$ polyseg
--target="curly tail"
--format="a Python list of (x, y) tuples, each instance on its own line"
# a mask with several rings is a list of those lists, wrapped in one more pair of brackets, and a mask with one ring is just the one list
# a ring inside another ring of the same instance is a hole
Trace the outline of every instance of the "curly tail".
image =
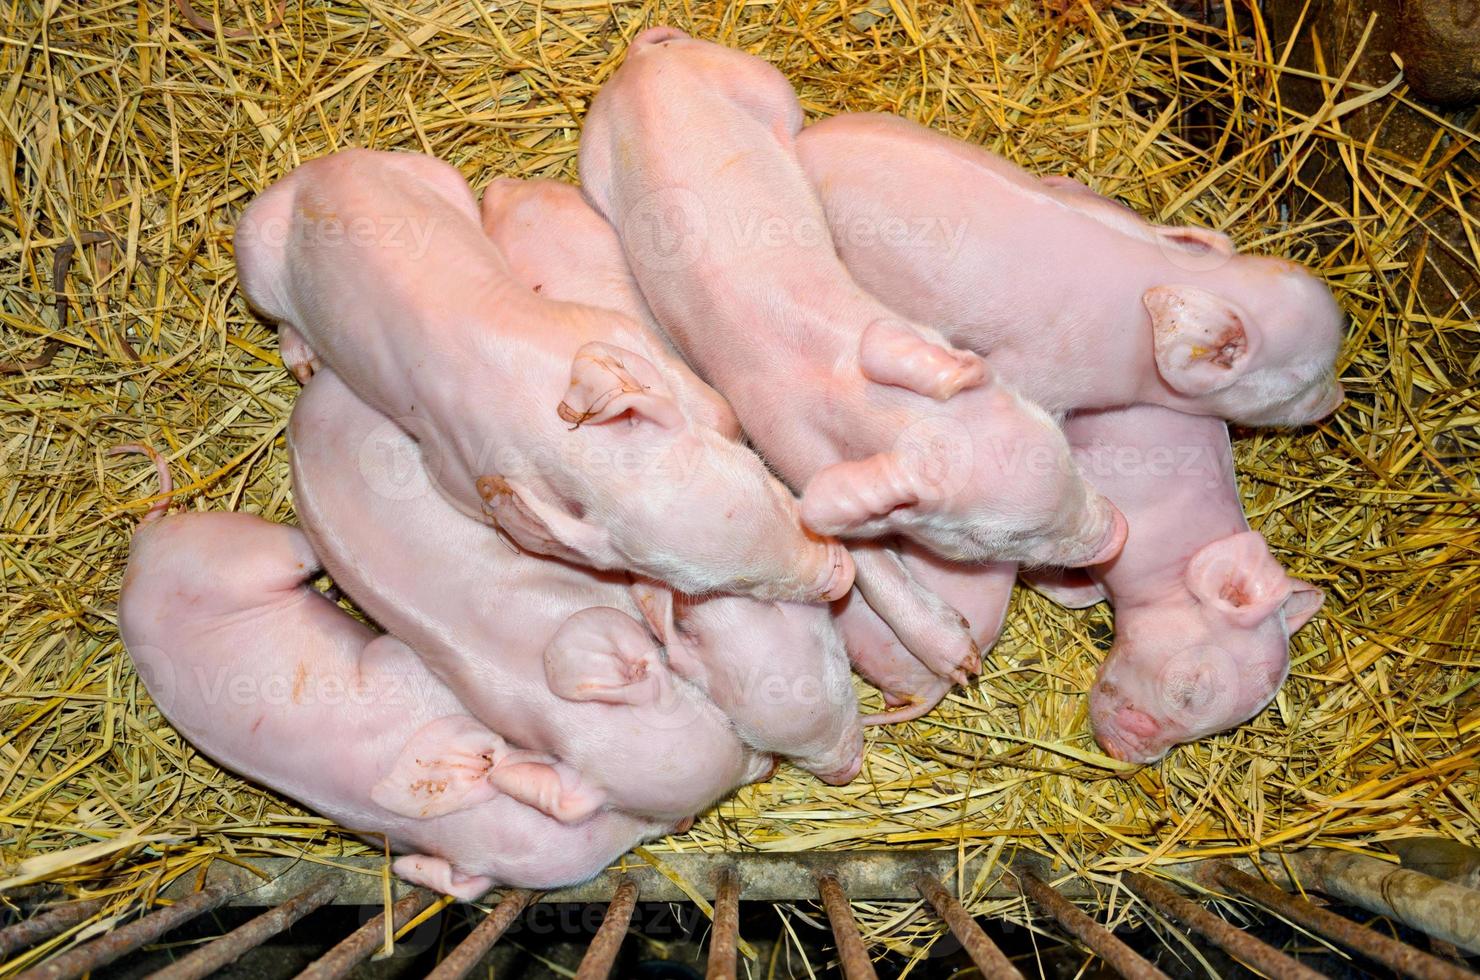
[(134, 453), (148, 456), (154, 463), (159, 478), (160, 490), (160, 499), (155, 502), (141, 520), (141, 525), (149, 523), (164, 515), (168, 510), (171, 496), (174, 491), (172, 478), (167, 462), (164, 457), (151, 447), (143, 444), (132, 443), (116, 446), (105, 451), (108, 456)]

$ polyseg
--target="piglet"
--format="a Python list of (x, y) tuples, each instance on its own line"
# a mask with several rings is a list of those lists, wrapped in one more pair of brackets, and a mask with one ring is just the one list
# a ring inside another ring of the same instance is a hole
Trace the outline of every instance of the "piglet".
[(1116, 638), (1090, 694), (1090, 718), (1097, 740), (1109, 754), (1124, 761), (1150, 763), (1173, 747), (1236, 726), (1260, 712), (1275, 696), (1289, 669), (1288, 639), (1322, 606), (1322, 591), (1287, 574), (1270, 552), (1263, 536), (1248, 527), (1239, 499), (1226, 425), (1218, 419), (1193, 416), (1150, 405), (1074, 415), (1065, 426), (1083, 470), (1126, 513), (1131, 533), (1119, 558), (1088, 570), (1090, 581), (1069, 582), (1047, 594), (1079, 607), (1106, 597), (1115, 609)]
[(1333, 372), (1345, 321), (1327, 286), (1297, 264), (1277, 258), (1237, 254), (1226, 235), (1203, 228), (1158, 226), (1066, 177), (1037, 178), (999, 156), (896, 116), (850, 113), (808, 127), (797, 140), (798, 156), (823, 204), (839, 253), (857, 281), (902, 315), (938, 328), (950, 342), (986, 355), (994, 371), (1052, 413), (1144, 403), (1256, 425), (1299, 425), (1333, 412), (1344, 396)]
[(585, 192), (620, 234), (632, 271), (657, 320), (687, 360), (728, 399), (753, 443), (792, 487), (803, 487), (802, 517), (818, 532), (866, 539), (901, 534), (952, 560), (1000, 559), (1072, 564), (1103, 562), (1117, 551), (1125, 535), (1122, 518), (1075, 472), (1063, 436), (1049, 417), (997, 381), (978, 355), (954, 348), (929, 326), (900, 318), (863, 291), (848, 275), (829, 240), (822, 211), (794, 156), (803, 113), (786, 78), (759, 58), (656, 27), (635, 38), (623, 64), (594, 100), (581, 133), (580, 170)]
[(317, 373), (296, 404), (289, 428), (295, 506), (306, 531), (335, 581), (376, 621), (413, 646), (477, 719), (517, 739), (522, 746), (553, 755), (582, 776), (579, 782), (549, 780), (531, 792), (554, 817), (579, 821), (595, 806), (609, 805), (669, 821), (691, 816), (734, 788), (770, 773), (775, 761), (744, 749), (724, 715), (695, 687), (672, 673), (629, 593), (628, 579), (510, 550), (428, 487), (415, 442), (355, 396), (331, 369)]
[(588, 879), (633, 845), (670, 829), (668, 823), (608, 810), (565, 825), (499, 790), (500, 779), (550, 767), (546, 757), (515, 747), (473, 717), (404, 644), (390, 636), (379, 636), (306, 585), (320, 564), (300, 531), (241, 513), (187, 513), (147, 519), (134, 536), (119, 601), (119, 630), (137, 669), (162, 713), (195, 747), (225, 767), (282, 793), (367, 838), (385, 838), (398, 854), (393, 870), (412, 882), (470, 900), (497, 884), (544, 889)]
[(636, 570), (690, 592), (733, 591), (765, 598), (832, 599), (846, 593), (853, 571), (843, 548), (803, 531), (795, 500), (755, 457), (698, 414), (686, 414), (675, 394), (701, 384), (649, 330), (611, 311), (543, 299), (519, 285), (481, 230), (476, 202), (457, 170), (426, 156), (349, 149), (305, 164), (258, 196), (244, 213), (235, 240), (242, 288), (253, 306), (288, 329), (286, 348), (329, 365), (372, 407), (396, 420), (424, 444), (438, 487), (466, 513), (484, 515), (523, 548), (599, 568)]
[[(791, 602), (769, 602), (727, 595), (685, 596), (647, 581), (634, 585), (634, 596), (655, 633), (663, 641), (669, 667), (704, 691), (729, 718), (743, 741), (757, 751), (781, 755), (833, 785), (851, 781), (862, 766), (862, 730), (843, 643), (825, 607)], [(515, 277), (546, 298), (608, 307), (642, 323), (652, 318), (632, 278), (615, 232), (573, 186), (553, 181), (499, 178), (486, 187), (481, 204), (484, 229), (504, 257)], [(728, 404), (707, 386), (699, 384), (676, 397), (737, 439), (740, 431)]]

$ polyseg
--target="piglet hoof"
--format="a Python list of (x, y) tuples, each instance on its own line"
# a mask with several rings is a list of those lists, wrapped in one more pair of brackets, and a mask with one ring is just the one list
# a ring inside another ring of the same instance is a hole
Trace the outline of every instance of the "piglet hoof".
[(494, 886), (493, 878), (481, 875), (471, 875), (458, 871), (445, 859), (428, 855), (408, 855), (396, 859), (392, 866), (394, 873), (410, 883), (466, 901), (473, 901), (486, 893)]

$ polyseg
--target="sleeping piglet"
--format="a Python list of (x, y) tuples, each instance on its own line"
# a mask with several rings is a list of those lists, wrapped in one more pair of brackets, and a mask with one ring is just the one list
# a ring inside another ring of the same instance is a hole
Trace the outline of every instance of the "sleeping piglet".
[(1121, 555), (1113, 562), (1087, 570), (1091, 581), (1039, 589), (1069, 606), (1084, 606), (1106, 597), (1115, 609), (1115, 640), (1090, 693), (1090, 715), (1096, 738), (1109, 754), (1124, 761), (1152, 763), (1173, 746), (1239, 725), (1261, 711), (1274, 698), (1289, 668), (1288, 640), (1323, 604), (1322, 591), (1288, 575), (1271, 554), (1263, 536), (1249, 529), (1239, 500), (1226, 424), (1215, 418), (1193, 416), (1148, 405), (1074, 415), (1065, 426), (1084, 472), (1126, 513), (1131, 532)]
[(778, 71), (760, 59), (662, 27), (636, 36), (621, 67), (595, 97), (581, 132), (580, 172), (586, 194), (619, 232), (631, 269), (657, 321), (696, 370), (728, 399), (755, 446), (794, 488), (803, 488), (802, 516), (815, 531), (858, 538), (905, 536), (952, 560), (1006, 559), (1068, 564), (1103, 562), (1117, 551), (1126, 531), (1119, 515), (1074, 469), (1062, 434), (1049, 417), (996, 379), (979, 356), (953, 347), (932, 327), (902, 318), (860, 289), (840, 262), (828, 235), (822, 211), (794, 156), (803, 114), (793, 89)]
[(545, 757), (514, 747), (468, 714), (455, 696), (396, 638), (377, 635), (305, 584), (320, 567), (303, 533), (242, 513), (184, 513), (146, 520), (134, 536), (118, 606), (122, 640), (160, 710), (188, 741), (221, 765), (282, 793), (365, 837), (388, 837), (397, 873), (413, 882), (469, 900), (498, 884), (530, 888), (556, 887), (589, 878), (633, 845), (670, 829), (668, 823), (607, 810), (566, 825), (500, 791), (497, 778), (548, 767)]
[(939, 329), (951, 343), (982, 353), (998, 374), (1051, 413), (1143, 403), (1255, 425), (1299, 425), (1328, 416), (1344, 397), (1333, 373), (1345, 321), (1328, 288), (1300, 265), (1277, 258), (1237, 254), (1226, 235), (1203, 228), (1157, 226), (1067, 177), (1038, 178), (991, 152), (892, 115), (849, 113), (809, 126), (797, 140), (798, 156), (821, 200), (840, 255), (857, 281), (901, 314)]
[[(742, 740), (757, 751), (782, 755), (831, 784), (847, 783), (858, 773), (863, 759), (861, 723), (843, 644), (826, 606), (788, 602), (772, 602), (720, 594), (685, 596), (651, 582), (636, 583), (633, 593), (651, 628), (664, 643), (668, 663), (677, 674), (695, 683), (728, 716)], [(519, 280), (546, 298), (611, 308), (639, 322), (650, 323), (652, 318), (632, 278), (615, 232), (573, 186), (554, 181), (499, 178), (486, 187), (481, 204), (484, 228)], [(694, 399), (693, 411), (708, 414), (715, 427), (739, 438), (739, 427), (727, 403), (706, 386), (679, 396)]]
[(648, 329), (612, 311), (547, 300), (520, 286), (482, 232), (475, 199), (456, 169), (427, 156), (350, 149), (305, 164), (259, 195), (245, 211), (236, 234), (236, 258), (243, 291), (254, 307), (286, 328), (285, 351), (332, 367), (364, 401), (413, 433), (436, 462), (434, 482), (465, 513), (483, 515), (523, 548), (594, 567), (638, 571), (691, 592), (721, 591), (814, 601), (845, 595), (853, 574), (844, 549), (803, 530), (795, 500), (753, 454), (727, 437), (702, 413), (686, 413), (677, 394), (702, 384)]
[(727, 719), (698, 689), (673, 673), (633, 601), (626, 576), (596, 572), (541, 556), (523, 555), (480, 528), (428, 486), (417, 445), (407, 434), (357, 398), (331, 368), (315, 374), (294, 408), (289, 431), (295, 507), (316, 552), (339, 586), (378, 623), (410, 644), (475, 717), (529, 749), (547, 753), (581, 776), (578, 780), (549, 778), (526, 792), (554, 817), (574, 822), (604, 804), (671, 822), (692, 815), (743, 783), (764, 777), (775, 763), (742, 747)]

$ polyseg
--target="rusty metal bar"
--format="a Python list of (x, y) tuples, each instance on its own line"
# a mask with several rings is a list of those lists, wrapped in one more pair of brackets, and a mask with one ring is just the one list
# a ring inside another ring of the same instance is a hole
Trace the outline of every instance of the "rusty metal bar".
[(1378, 914), (1391, 917), (1430, 936), (1453, 944), (1471, 954), (1480, 955), (1480, 891), (1444, 881), (1356, 853), (1323, 849), (1293, 853), (1287, 856), (1292, 871), (1304, 886)]
[(1394, 970), (1401, 975), (1415, 977), (1419, 980), (1474, 980), (1475, 974), (1462, 967), (1439, 958), (1310, 903), (1226, 864), (1214, 863), (1200, 876), (1204, 884), (1227, 891), (1258, 903), (1278, 915), (1324, 936)]
[(862, 939), (847, 896), (835, 875), (824, 873), (817, 878), (817, 887), (837, 944), (844, 980), (877, 980), (877, 976)]
[(1169, 980), (1164, 973), (1131, 949), (1108, 930), (1093, 920), (1033, 873), (1025, 870), (1013, 873), (1024, 893), (1063, 928), (1099, 956), (1111, 967), (1128, 980)]
[(1132, 872), (1121, 875), (1121, 880), (1139, 897), (1217, 945), (1240, 962), (1266, 976), (1282, 980), (1324, 980), (1321, 974), (1237, 928), (1195, 903), (1179, 895), (1162, 883), (1143, 874)]
[[(385, 912), (381, 911), (297, 975), (299, 980), (338, 980), (348, 974), (361, 962), (371, 955), (382, 941), (385, 931)], [(429, 906), (436, 898), (433, 892), (418, 888), (392, 905), (392, 931), (398, 929)]]
[(610, 974), (624, 939), (629, 922), (634, 911), (639, 891), (637, 884), (631, 878), (620, 882), (596, 935), (577, 969), (574, 980), (605, 980)]
[(104, 903), (99, 899), (67, 902), (53, 907), (32, 917), (0, 930), (0, 960), (4, 960), (13, 953), (45, 941), (89, 918), (103, 908)]
[(741, 886), (739, 878), (732, 869), (724, 868), (717, 873), (715, 883), (716, 894), (706, 974), (706, 980), (736, 980), (739, 901)]
[(483, 957), (529, 904), (533, 896), (531, 892), (516, 889), (508, 892), (502, 900), (462, 942), (428, 974), (427, 980), (458, 980), (474, 970)]
[(917, 889), (951, 930), (986, 980), (1023, 980), (1023, 975), (990, 939), (963, 906), (950, 894), (939, 880), (927, 874), (921, 874), (916, 881)]
[(282, 932), (309, 913), (333, 899), (336, 889), (333, 879), (324, 876), (308, 889), (286, 902), (251, 920), (238, 928), (195, 950), (186, 957), (151, 975), (150, 980), (195, 980), (208, 976), (231, 963), (243, 954)]
[(131, 923), (57, 956), (18, 975), (14, 980), (70, 980), (108, 964), (150, 942), (188, 921), (225, 903), (238, 886), (233, 883), (219, 882), (200, 891), (194, 892), (170, 906), (145, 915)]

